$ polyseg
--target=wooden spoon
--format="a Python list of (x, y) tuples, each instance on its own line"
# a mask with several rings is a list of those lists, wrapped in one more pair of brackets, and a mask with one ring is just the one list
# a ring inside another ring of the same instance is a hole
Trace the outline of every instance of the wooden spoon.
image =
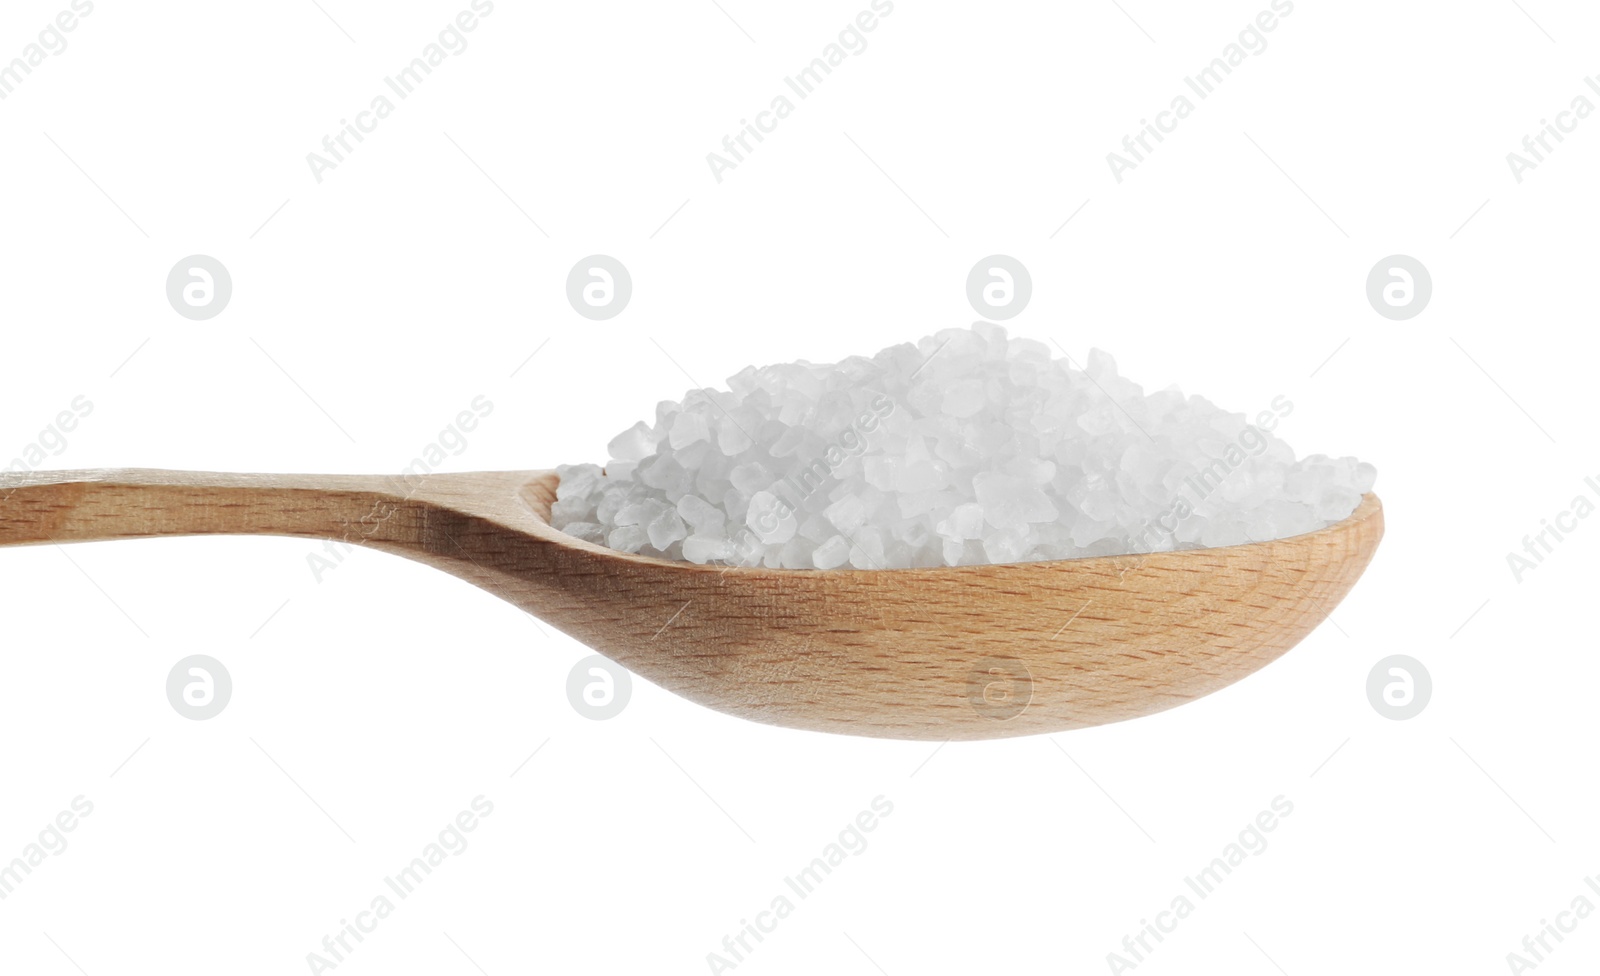
[(683, 697), (723, 712), (775, 725), (857, 735), (928, 740), (981, 739), (1074, 729), (1150, 714), (1214, 692), (1275, 660), (1319, 624), (1346, 594), (1370, 561), (1384, 530), (1381, 503), (1369, 493), (1350, 517), (1324, 529), (1287, 539), (1219, 548), (1030, 563), (926, 569), (810, 571), (706, 566), (623, 553), (570, 537), (547, 524), (559, 477), (552, 471), (443, 474), (410, 477), (217, 474), (128, 469), (0, 475), (0, 546), (196, 534), (263, 534), (339, 540), (401, 555), (456, 575), (541, 618), (638, 674)]

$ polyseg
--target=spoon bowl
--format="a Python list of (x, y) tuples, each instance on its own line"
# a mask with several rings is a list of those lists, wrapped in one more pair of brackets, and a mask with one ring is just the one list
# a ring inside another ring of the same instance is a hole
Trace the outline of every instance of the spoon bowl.
[(1142, 716), (1193, 700), (1239, 680), (1285, 653), (1325, 619), (1366, 568), (1384, 532), (1381, 502), (1369, 493), (1348, 518), (1320, 530), (1285, 539), (1216, 548), (1012, 564), (888, 570), (792, 570), (701, 565), (624, 553), (568, 536), (548, 524), (558, 478), (553, 471), (434, 474), (407, 477), (216, 474), (128, 469), (0, 475), (0, 546), (202, 534), (263, 534), (339, 540), (414, 559), (467, 580), (549, 623), (648, 680), (708, 708), (773, 725), (854, 735), (927, 740), (982, 739), (1062, 731)]

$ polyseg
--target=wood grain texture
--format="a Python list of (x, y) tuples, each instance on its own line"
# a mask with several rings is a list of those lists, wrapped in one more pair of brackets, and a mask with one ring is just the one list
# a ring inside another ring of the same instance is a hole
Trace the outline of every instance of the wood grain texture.
[(546, 523), (558, 477), (552, 472), (500, 472), (412, 477), (208, 474), (139, 469), (0, 475), (0, 546), (172, 535), (265, 534), (341, 540), (414, 559), (461, 577), (545, 620), (637, 674), (692, 701), (741, 717), (783, 726), (847, 734), (931, 740), (978, 739), (1061, 731), (1137, 717), (1187, 702), (1235, 682), (1283, 654), (1326, 618), (1363, 572), (1384, 533), (1381, 503), (1370, 493), (1348, 519), (1322, 530), (1284, 540), (1212, 549), (993, 566), (869, 571), (773, 570), (701, 566), (621, 553), (567, 536)]

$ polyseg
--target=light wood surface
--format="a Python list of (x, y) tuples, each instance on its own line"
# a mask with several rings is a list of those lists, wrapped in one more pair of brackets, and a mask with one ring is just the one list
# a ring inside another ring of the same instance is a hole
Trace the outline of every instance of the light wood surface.
[(1366, 568), (1384, 531), (1381, 503), (1369, 494), (1349, 518), (1326, 529), (1284, 540), (1212, 549), (992, 566), (870, 571), (771, 570), (704, 566), (625, 554), (566, 536), (546, 523), (558, 477), (552, 472), (497, 472), (413, 477), (217, 474), (128, 469), (0, 475), (0, 546), (202, 534), (263, 534), (339, 540), (401, 555), (461, 577), (543, 619), (646, 679), (709, 708), (761, 722), (845, 734), (933, 740), (978, 739), (1060, 731), (1137, 717), (1190, 701), (1241, 679), (1283, 654), (1326, 618)]

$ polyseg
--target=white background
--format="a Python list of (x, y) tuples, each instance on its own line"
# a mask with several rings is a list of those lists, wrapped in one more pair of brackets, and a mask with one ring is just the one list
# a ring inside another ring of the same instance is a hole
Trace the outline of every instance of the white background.
[[(305, 159), (468, 2), (98, 3), (76, 32), (0, 104), (1, 462), (19, 454), (79, 394), (95, 408), (46, 466), (397, 473), (479, 394), (496, 407), (448, 470), (518, 469), (603, 459), (606, 441), (665, 399), (754, 363), (835, 359), (971, 322), (965, 275), (984, 254), (1009, 253), (1032, 270), (1034, 299), (1008, 327), (1081, 355), (1098, 345), (1150, 390), (1175, 383), (1249, 414), (1286, 395), (1295, 409), (1278, 431), (1303, 453), (1356, 454), (1377, 464), (1389, 536), (1335, 618), (1280, 661), (1220, 694), (1148, 719), (1056, 736), (955, 744), (877, 741), (765, 728), (701, 709), (641, 681), (620, 717), (594, 723), (568, 706), (565, 678), (587, 649), (462, 582), (387, 555), (357, 550), (318, 583), (297, 539), (174, 539), (0, 552), (0, 861), (16, 856), (79, 794), (95, 804), (69, 842), (0, 904), (0, 971), (24, 973), (292, 973), (480, 793), (495, 809), (454, 856), (339, 966), (338, 973), (694, 972), (879, 794), (895, 807), (854, 855), (739, 965), (737, 973), (1108, 972), (1107, 957), (1280, 794), (1294, 813), (1138, 967), (1138, 973), (1501, 973), (1525, 936), (1569, 906), (1597, 871), (1593, 597), (1600, 519), (1587, 522), (1519, 585), (1505, 560), (1600, 474), (1593, 429), (1596, 118), (1587, 120), (1519, 185), (1505, 158), (1600, 73), (1600, 12), (1574, 1), (1299, 2), (1254, 55), (1119, 185), (1105, 157), (1254, 19), (1267, 2), (899, 3), (850, 59), (719, 185), (704, 158), (864, 9), (867, 1), (524, 4), (503, 0), (449, 60), (319, 185)], [(564, 298), (567, 270), (595, 252), (617, 256), (634, 275), (632, 304), (606, 323), (579, 318)], [(222, 659), (236, 684), (228, 710), (204, 723), (177, 715), (162, 691), (168, 669), (193, 652)], [(165, 301), (166, 273), (189, 254), (215, 255), (234, 276), (232, 304), (210, 322), (181, 319)], [(1367, 671), (1395, 652), (1418, 657), (1434, 676), (1433, 702), (1412, 721), (1385, 720), (1366, 701)], [(1366, 303), (1368, 269), (1398, 252), (1430, 267), (1435, 296), (1419, 318), (1393, 323)], [(0, 61), (18, 56), (67, 0), (10, 0), (0, 12)], [(1589, 973), (1600, 959), (1600, 916), (1590, 916), (1537, 972)]]

